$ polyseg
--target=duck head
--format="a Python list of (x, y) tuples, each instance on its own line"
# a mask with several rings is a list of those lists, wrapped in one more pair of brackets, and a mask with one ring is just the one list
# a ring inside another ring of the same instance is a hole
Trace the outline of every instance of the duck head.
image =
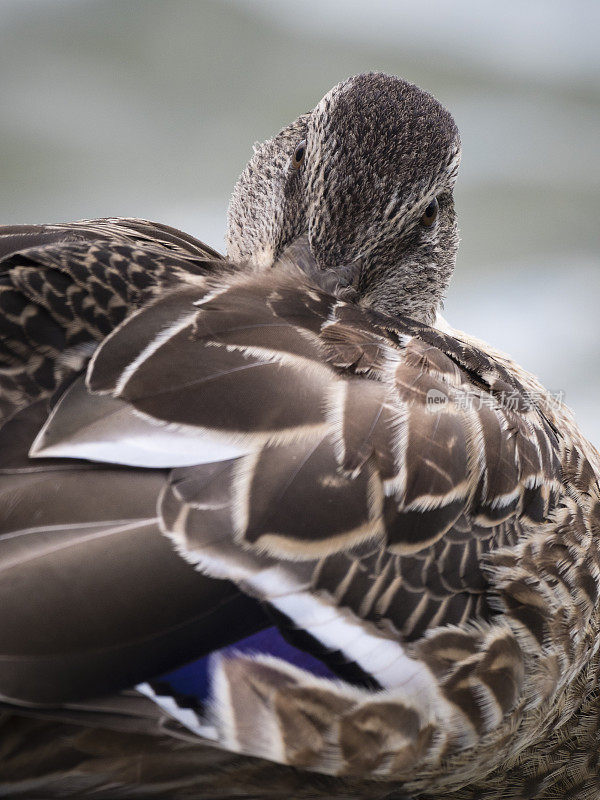
[(269, 269), (301, 241), (308, 248), (316, 272), (338, 275), (340, 289), (351, 289), (356, 302), (387, 314), (405, 314), (426, 323), (433, 323), (455, 266), (458, 238), (452, 193), (460, 160), (460, 137), (453, 118), (430, 94), (399, 78), (380, 73), (370, 73), (352, 77), (332, 88), (312, 111), (303, 115), (269, 140), (255, 147), (255, 153), (235, 185), (228, 212), (227, 253), (231, 260)]

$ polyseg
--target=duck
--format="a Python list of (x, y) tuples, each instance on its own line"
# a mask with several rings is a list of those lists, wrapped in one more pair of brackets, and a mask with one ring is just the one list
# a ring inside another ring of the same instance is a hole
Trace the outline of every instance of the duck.
[(118, 218), (0, 228), (0, 716), (2, 793), (11, 797), (359, 798), (445, 800), (591, 800), (600, 796), (598, 687), (600, 632), (600, 455), (579, 429), (569, 409), (507, 355), (452, 327), (440, 315), (459, 246), (453, 192), (461, 156), (460, 134), (451, 115), (433, 96), (401, 78), (376, 72), (353, 76), (332, 88), (316, 106), (256, 148), (233, 190), (228, 212), (225, 256), (168, 225)]

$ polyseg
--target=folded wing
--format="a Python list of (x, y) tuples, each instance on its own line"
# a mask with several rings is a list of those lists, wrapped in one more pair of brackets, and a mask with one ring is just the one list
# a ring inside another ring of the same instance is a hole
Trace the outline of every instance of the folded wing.
[[(407, 741), (421, 741), (423, 758), (437, 758), (444, 742), (466, 729), (483, 733), (497, 725), (516, 700), (523, 678), (522, 654), (511, 630), (496, 621), (501, 603), (491, 606), (487, 559), (521, 539), (524, 527), (549, 518), (556, 504), (559, 477), (556, 435), (540, 410), (528, 401), (526, 388), (500, 364), (458, 340), (407, 320), (390, 320), (336, 299), (296, 275), (242, 275), (220, 281), (210, 280), (160, 298), (130, 318), (101, 345), (88, 372), (86, 406), (100, 408), (107, 396), (130, 407), (132, 413), (187, 439), (171, 451), (173, 468), (159, 502), (160, 527), (188, 561), (210, 576), (233, 581), (244, 593), (264, 603), (289, 642), (316, 655), (335, 673), (357, 687), (337, 691), (280, 660), (226, 656), (214, 664), (213, 695), (220, 712), (221, 736), (226, 747), (330, 770), (330, 762), (370, 766), (339, 735), (339, 715), (360, 728), (379, 687), (395, 694), (395, 709), (404, 708)], [(59, 407), (43, 432), (44, 440), (68, 455), (70, 435)], [(304, 750), (285, 738), (309, 716)], [(320, 735), (314, 739), (311, 696), (325, 715)], [(521, 613), (522, 622), (536, 635), (536, 614)], [(468, 687), (456, 678), (466, 661), (471, 664)], [(107, 461), (107, 452), (91, 448), (86, 457)], [(518, 405), (502, 403), (500, 394), (511, 391)], [(265, 733), (257, 738), (254, 719), (263, 719)], [(198, 464), (183, 463), (197, 446)], [(490, 660), (490, 648), (503, 667), (499, 672)]]
[[(0, 572), (0, 696), (22, 703), (60, 703), (123, 689), (213, 650), (267, 624), (263, 610), (229, 583), (202, 576), (184, 562), (160, 532), (156, 507), (169, 473), (160, 469), (122, 469), (117, 466), (78, 460), (86, 452), (77, 452), (74, 459), (56, 458), (29, 459), (28, 453), (52, 410), (54, 393), (74, 400), (67, 410), (70, 431), (75, 424), (106, 448), (115, 438), (99, 419), (76, 418), (74, 407), (83, 378), (73, 380), (88, 361), (98, 342), (137, 307), (179, 275), (203, 274), (219, 256), (197, 240), (171, 228), (139, 220), (111, 219), (50, 226), (18, 226), (0, 229)], [(140, 418), (137, 429), (126, 416), (130, 408), (113, 400), (109, 413), (112, 426), (120, 424), (130, 450), (149, 440), (153, 446), (138, 456), (144, 467), (162, 467), (175, 434), (144, 436), (150, 423)]]
[[(294, 270), (262, 274), (222, 271), (214, 277), (201, 270), (148, 300), (103, 340), (86, 372), (60, 398), (36, 437), (31, 456), (88, 459), (88, 469), (120, 474), (103, 495), (126, 493), (140, 475), (153, 481), (154, 516), (142, 515), (187, 561), (224, 590), (237, 614), (223, 637), (208, 635), (196, 655), (236, 642), (271, 624), (296, 648), (323, 663), (324, 671), (293, 659), (263, 638), (242, 646), (240, 656), (227, 650), (208, 664), (213, 702), (210, 720), (223, 747), (330, 772), (343, 771), (400, 776), (410, 774), (495, 728), (515, 705), (524, 683), (523, 642), (543, 643), (549, 625), (538, 596), (527, 591), (526, 581), (507, 581), (501, 592), (491, 581), (493, 564), (554, 516), (561, 490), (560, 439), (541, 408), (528, 397), (528, 389), (504, 364), (462, 340), (407, 320), (389, 319), (336, 298)], [(179, 593), (172, 583), (165, 587), (174, 616), (184, 619), (189, 608), (215, 609), (219, 601), (190, 599), (182, 611), (170, 597)], [(166, 708), (174, 704), (151, 682), (142, 690)], [(204, 598), (213, 597), (212, 581), (199, 589)]]

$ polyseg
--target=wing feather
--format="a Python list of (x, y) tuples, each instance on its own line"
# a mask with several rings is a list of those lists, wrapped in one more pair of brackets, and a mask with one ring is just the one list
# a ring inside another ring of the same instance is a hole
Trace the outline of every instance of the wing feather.
[(43, 458), (32, 462), (27, 456), (30, 442), (47, 413), (46, 402), (39, 401), (15, 415), (0, 428), (0, 608), (0, 692), (3, 697), (29, 703), (56, 703), (123, 689), (227, 644), (231, 639), (268, 624), (262, 609), (228, 582), (212, 580), (196, 572), (179, 557), (162, 534), (157, 519), (157, 501), (167, 474), (161, 470), (129, 470), (72, 460)]
[(63, 380), (82, 368), (96, 344), (130, 313), (166, 286), (202, 275), (220, 258), (216, 252), (189, 236), (166, 226), (134, 219), (102, 219), (57, 225), (0, 227), (0, 412), (5, 416), (33, 399), (50, 395)]
[[(232, 460), (230, 451), (222, 450), (222, 467), (193, 466), (163, 494), (162, 524), (184, 555), (215, 576), (234, 575), (238, 584), (262, 599), (274, 602), (260, 575), (279, 563), (294, 578), (295, 593), (319, 590), (327, 603), (407, 640), (417, 639), (432, 627), (494, 614), (482, 597), (486, 590), (485, 557), (520, 536), (519, 516), (536, 507), (536, 491), (546, 491), (542, 514), (547, 519), (553, 508), (552, 494), (541, 488), (557, 480), (556, 440), (544, 419), (530, 405), (523, 414), (501, 403), (496, 393), (527, 392), (503, 367), (465, 343), (407, 320), (391, 320), (343, 302), (289, 276), (265, 277), (250, 274), (219, 282), (207, 280), (197, 298), (191, 288), (161, 298), (119, 327), (100, 348), (87, 378), (92, 390), (108, 391), (152, 418), (197, 428), (205, 438), (218, 432), (233, 443), (243, 440), (250, 452)], [(469, 393), (480, 405), (463, 403)], [(345, 558), (333, 569), (335, 554)]]

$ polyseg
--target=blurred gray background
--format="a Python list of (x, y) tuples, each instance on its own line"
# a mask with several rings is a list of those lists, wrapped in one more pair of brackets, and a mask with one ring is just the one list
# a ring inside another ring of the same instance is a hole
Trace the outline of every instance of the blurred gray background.
[(252, 142), (268, 137), (300, 113), (313, 107), (330, 86), (358, 71), (382, 70), (401, 75), (429, 90), (452, 111), (462, 132), (464, 154), (457, 192), (462, 241), (457, 273), (445, 307), (449, 322), (509, 352), (553, 390), (562, 391), (591, 440), (600, 445), (600, 150), (600, 4), (595, 0), (365, 0), (214, 0), (0, 0), (0, 223), (63, 221), (86, 217), (123, 215), (153, 218), (184, 229), (222, 250), (226, 208), (232, 185), (250, 154)]

